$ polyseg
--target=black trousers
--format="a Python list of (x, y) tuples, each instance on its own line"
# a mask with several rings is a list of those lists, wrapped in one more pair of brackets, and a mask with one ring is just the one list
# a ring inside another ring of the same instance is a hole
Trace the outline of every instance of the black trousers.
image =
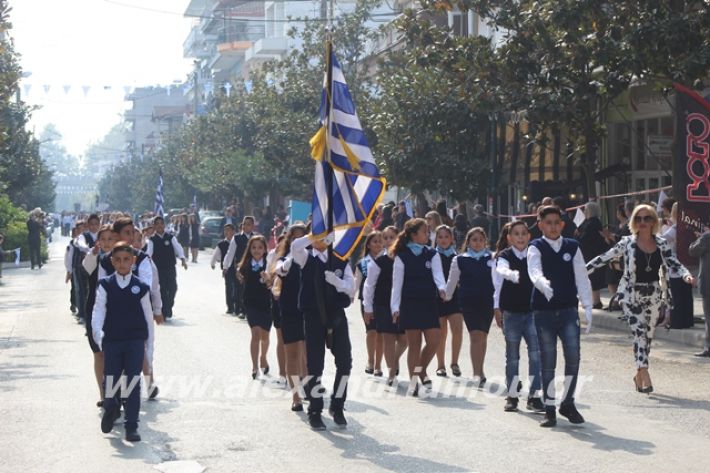
[(673, 308), (671, 314), (671, 328), (676, 329), (685, 329), (694, 327), (694, 309), (693, 290), (692, 286), (684, 282), (682, 278), (669, 278), (669, 283), (673, 301)]
[(35, 242), (31, 241), (29, 243), (29, 247), (31, 266), (32, 270), (36, 266), (42, 267), (40, 251), (41, 244), (40, 241)]
[(224, 277), (225, 291), (225, 298), (228, 312), (235, 312), (237, 305), (237, 290), (238, 282), (235, 271), (231, 270), (226, 273)]
[(170, 266), (166, 267), (159, 267), (158, 270), (160, 285), (161, 298), (163, 304), (162, 308), (163, 316), (167, 318), (172, 318), (174, 302), (177, 290), (176, 271), (175, 266)]
[[(310, 400), (308, 413), (321, 413), (324, 405), (323, 396), (325, 390), (320, 382), (324, 370), (326, 343), (326, 329), (323, 325), (317, 312), (308, 312), (304, 313), (305, 325), (306, 351), (308, 378), (306, 386), (306, 395)], [(342, 409), (347, 395), (347, 385), (352, 366), (351, 346), (347, 321), (343, 312), (334, 324), (333, 333), (333, 342), (330, 350), (335, 359), (336, 372), (331, 399), (331, 408), (336, 409)]]

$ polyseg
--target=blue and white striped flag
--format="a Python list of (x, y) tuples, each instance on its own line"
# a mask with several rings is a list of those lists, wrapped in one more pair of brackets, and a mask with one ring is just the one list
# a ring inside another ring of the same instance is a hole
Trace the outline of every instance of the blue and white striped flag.
[[(321, 127), (310, 141), (312, 158), (316, 160), (315, 183), (312, 206), (312, 233), (316, 238), (329, 235), (328, 202), (332, 201), (333, 214), (332, 221), (334, 237), (333, 252), (336, 257), (346, 260), (353, 252), (385, 191), (387, 181), (380, 174), (363, 131), (341, 68), (331, 48), (329, 65), (331, 75), (327, 70), (322, 96), (320, 114)], [(332, 193), (328, 195), (328, 180), (332, 181)], [(329, 75), (333, 79), (329, 87), (327, 82)]]
[(154, 212), (157, 216), (164, 217), (164, 211), (163, 206), (164, 202), (163, 193), (163, 180), (162, 171), (160, 171), (159, 176), (158, 183), (155, 196), (155, 205)]

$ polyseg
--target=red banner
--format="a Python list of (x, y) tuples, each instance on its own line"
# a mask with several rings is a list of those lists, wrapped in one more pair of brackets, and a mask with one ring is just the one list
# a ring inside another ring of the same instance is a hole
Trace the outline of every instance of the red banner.
[(695, 92), (681, 85), (674, 84), (676, 91), (676, 128), (673, 182), (674, 193), (678, 201), (677, 242), (677, 251), (680, 261), (686, 265), (694, 265), (698, 262), (687, 254), (688, 247), (706, 227), (710, 227), (710, 102)]

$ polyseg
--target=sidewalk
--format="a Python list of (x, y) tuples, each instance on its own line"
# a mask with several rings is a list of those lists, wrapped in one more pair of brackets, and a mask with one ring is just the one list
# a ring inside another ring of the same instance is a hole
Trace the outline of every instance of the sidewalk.
[[(704, 321), (700, 322), (696, 321), (693, 327), (688, 329), (683, 329), (667, 330), (663, 328), (657, 328), (655, 334), (655, 339), (658, 339), (689, 346), (700, 349), (704, 348), (705, 336), (705, 328)], [(629, 333), (629, 327), (627, 322), (618, 319), (623, 315), (621, 311), (615, 311), (611, 312), (601, 309), (594, 311), (593, 327), (615, 330)], [(694, 290), (694, 317), (704, 319), (702, 308), (702, 301), (696, 290)], [(601, 291), (602, 301), (604, 307), (608, 306), (609, 300), (609, 291), (605, 289)], [(581, 316), (584, 321), (583, 310)]]

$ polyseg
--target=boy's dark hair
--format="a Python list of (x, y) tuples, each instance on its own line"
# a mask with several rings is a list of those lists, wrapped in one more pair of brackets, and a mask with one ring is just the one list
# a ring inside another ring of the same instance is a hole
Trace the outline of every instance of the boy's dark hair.
[(242, 224), (249, 220), (253, 223), (255, 223), (255, 217), (253, 216), (245, 216), (242, 221)]
[(119, 252), (127, 252), (133, 255), (133, 250), (132, 246), (128, 243), (124, 241), (120, 241), (115, 244), (112, 249), (112, 255), (114, 255)]
[(152, 221), (153, 226), (154, 225), (156, 221), (162, 221), (164, 223), (165, 221), (163, 217), (161, 216), (155, 216)]
[(547, 206), (543, 206), (538, 209), (538, 221), (542, 220), (548, 215), (555, 214), (562, 218), (562, 212), (560, 208), (554, 205), (549, 205)]
[(95, 213), (91, 213), (93, 214), (90, 214), (87, 220), (87, 223), (93, 220), (96, 220), (100, 222), (100, 220), (101, 220), (99, 215)]
[(118, 217), (113, 224), (113, 229), (116, 233), (120, 233), (123, 228), (129, 226), (133, 227), (133, 222), (131, 218), (129, 217)]
[(229, 223), (228, 223), (224, 225), (224, 229), (227, 229), (228, 227), (232, 229), (233, 230), (235, 230), (235, 226), (233, 224)]
[(111, 224), (107, 224), (102, 226), (97, 233), (97, 239), (100, 238), (103, 233), (108, 232), (116, 232)]

